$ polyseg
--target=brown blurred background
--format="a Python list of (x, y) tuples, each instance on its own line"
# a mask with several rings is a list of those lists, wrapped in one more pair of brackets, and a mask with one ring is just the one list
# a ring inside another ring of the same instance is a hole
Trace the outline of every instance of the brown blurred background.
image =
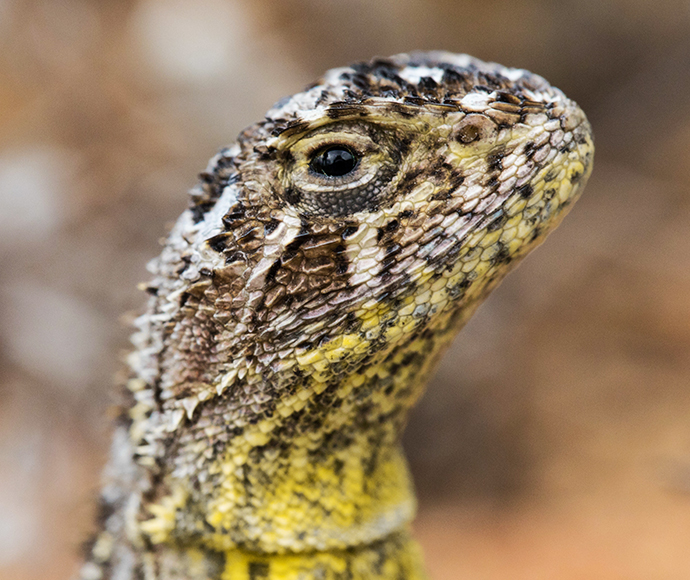
[(76, 549), (90, 529), (92, 503), (108, 444), (110, 388), (129, 334), (124, 313), (134, 311), (144, 302), (134, 285), (147, 278), (144, 263), (157, 254), (164, 228), (186, 207), (186, 192), (210, 156), (283, 96), (299, 90), (329, 67), (412, 49), (444, 49), (539, 72), (581, 104), (594, 126), (597, 143), (595, 170), (586, 193), (559, 231), (502, 285), (459, 337), (410, 425), (405, 439), (421, 499), (417, 528), (434, 580), (577, 579), (670, 580), (690, 578), (690, 11), (688, 0), (483, 0), (0, 0), (0, 577), (4, 580), (67, 580), (74, 569)]

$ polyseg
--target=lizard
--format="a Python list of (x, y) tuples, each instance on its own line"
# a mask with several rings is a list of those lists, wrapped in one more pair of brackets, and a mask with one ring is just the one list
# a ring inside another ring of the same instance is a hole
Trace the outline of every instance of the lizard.
[(136, 320), (127, 382), (101, 494), (98, 531), (87, 547), (80, 580), (419, 580), (426, 578), (421, 553), (409, 530), (416, 510), (413, 486), (399, 441), (408, 416), (448, 343), (502, 278), (559, 223), (580, 194), (591, 172), (594, 148), (591, 127), (580, 107), (537, 74), (446, 52), (414, 52), (333, 69), (303, 91), (273, 105), (262, 121), (242, 131), (236, 142), (215, 155), (190, 194), (189, 205), (169, 233), (160, 256), (150, 264), (147, 311)]

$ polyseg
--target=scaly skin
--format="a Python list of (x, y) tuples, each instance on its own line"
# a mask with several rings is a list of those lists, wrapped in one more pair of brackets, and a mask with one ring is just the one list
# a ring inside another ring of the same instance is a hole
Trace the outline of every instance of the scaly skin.
[[(126, 404), (116, 433), (102, 497), (101, 530), (91, 545), (81, 580), (331, 580), (425, 578), (420, 556), (407, 530), (415, 512), (414, 493), (399, 442), (407, 417), (445, 347), (506, 273), (556, 226), (582, 190), (592, 168), (593, 145), (590, 127), (579, 107), (537, 75), (448, 53), (415, 53), (332, 70), (314, 86), (280, 103), (212, 160), (152, 269), (148, 310), (138, 321)], [(314, 160), (330, 147), (343, 148), (355, 158), (354, 166), (339, 176), (320, 174)]]

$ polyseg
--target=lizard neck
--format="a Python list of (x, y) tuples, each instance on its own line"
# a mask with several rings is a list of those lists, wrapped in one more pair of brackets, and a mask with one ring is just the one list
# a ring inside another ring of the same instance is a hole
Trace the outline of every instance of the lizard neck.
[[(399, 442), (408, 412), (422, 393), (427, 376), (462, 317), (448, 317), (446, 328), (424, 331), (368, 368), (332, 385), (320, 383), (312, 377), (300, 390), (279, 401), (271, 415), (249, 423), (236, 435), (229, 424), (224, 432), (212, 431), (204, 418), (203, 407), (196, 423), (197, 432), (206, 429), (207, 438), (198, 443), (200, 449), (217, 449), (216, 443), (228, 437), (221, 451), (207, 459), (200, 453), (192, 463), (190, 447), (200, 439), (196, 436), (170, 443), (169, 452), (183, 453), (183, 463), (196, 465), (193, 475), (173, 468), (162, 472), (137, 462), (131, 436), (120, 430), (115, 439), (111, 469), (113, 480), (107, 502), (112, 502), (109, 528), (123, 531), (127, 537), (116, 541), (109, 531), (102, 533), (93, 549), (94, 561), (86, 566), (82, 578), (133, 577), (207, 580), (335, 580), (345, 576), (354, 580), (424, 580), (425, 576), (418, 547), (409, 537), (409, 523), (414, 516), (415, 504), (411, 482)], [(112, 576), (88, 576), (90, 567), (100, 565)]]
[[(202, 478), (192, 478), (174, 471), (164, 474), (156, 501), (143, 504), (143, 520), (139, 525), (145, 537), (154, 544), (191, 543), (205, 549), (226, 552), (241, 549), (270, 554), (344, 550), (381, 540), (405, 527), (413, 519), (416, 507), (411, 479), (399, 443), (409, 410), (421, 395), (429, 372), (460, 321), (453, 315), (446, 320), (443, 329), (429, 329), (381, 358), (380, 362), (331, 385), (312, 376), (301, 388), (277, 401), (272, 413), (248, 424), (224, 444), (222, 452), (208, 460), (200, 456)], [(216, 441), (223, 441), (231, 431), (214, 434), (214, 442), (204, 441), (204, 449), (213, 448)], [(182, 445), (178, 448), (184, 450), (185, 464), (189, 464), (190, 444)], [(203, 411), (196, 426), (200, 429), (205, 424)]]

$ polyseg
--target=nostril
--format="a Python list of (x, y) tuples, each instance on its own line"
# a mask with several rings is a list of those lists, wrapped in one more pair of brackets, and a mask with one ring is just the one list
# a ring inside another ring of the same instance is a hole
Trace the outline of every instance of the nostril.
[(455, 137), (459, 141), (463, 143), (470, 143), (474, 141), (479, 138), (480, 131), (476, 126), (472, 125), (467, 125), (459, 129)]
[(468, 144), (477, 141), (484, 141), (495, 138), (497, 131), (497, 126), (494, 121), (482, 114), (468, 114), (454, 127), (451, 138), (463, 144)]

